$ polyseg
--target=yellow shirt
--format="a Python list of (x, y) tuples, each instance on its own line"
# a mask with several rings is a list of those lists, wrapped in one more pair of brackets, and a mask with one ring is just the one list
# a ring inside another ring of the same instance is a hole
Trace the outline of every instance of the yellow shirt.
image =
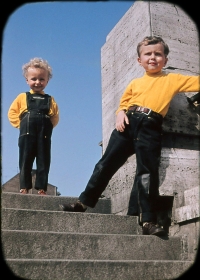
[(174, 73), (168, 73), (160, 72), (157, 74), (153, 74), (145, 73), (143, 77), (137, 78), (131, 81), (125, 90), (120, 100), (120, 104), (118, 110), (117, 108), (116, 114), (122, 110), (128, 110), (128, 108), (134, 104), (140, 106), (147, 107), (156, 112), (161, 114), (164, 117), (167, 113), (169, 108), (170, 102), (175, 95), (180, 92), (196, 92), (200, 91), (200, 76), (190, 76)]
[[(8, 118), (12, 126), (16, 127), (14, 128), (19, 128), (20, 126), (20, 115), (25, 112), (27, 111), (26, 93), (20, 93), (12, 103), (8, 111)], [(49, 114), (48, 114), (52, 123), (54, 128), (56, 126), (59, 120), (59, 111), (58, 106), (55, 101), (53, 97), (51, 95), (51, 101)], [(30, 90), (30, 94), (34, 94), (34, 90)], [(42, 90), (41, 94), (45, 94)]]

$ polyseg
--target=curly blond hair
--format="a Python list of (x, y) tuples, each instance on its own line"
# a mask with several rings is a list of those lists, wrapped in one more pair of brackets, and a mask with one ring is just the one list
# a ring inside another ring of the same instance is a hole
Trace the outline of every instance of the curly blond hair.
[(52, 69), (50, 65), (49, 65), (47, 61), (41, 58), (36, 57), (31, 59), (30, 60), (30, 61), (22, 66), (23, 75), (26, 79), (27, 75), (28, 68), (32, 67), (36, 68), (40, 68), (44, 69), (48, 71), (48, 78), (51, 79), (52, 77)]

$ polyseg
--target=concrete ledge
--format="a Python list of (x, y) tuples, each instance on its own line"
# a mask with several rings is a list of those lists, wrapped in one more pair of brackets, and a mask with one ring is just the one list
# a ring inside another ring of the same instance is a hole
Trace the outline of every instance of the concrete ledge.
[(31, 280), (39, 279), (48, 280), (59, 280), (61, 279), (70, 280), (74, 279), (79, 280), (97, 280), (101, 279), (106, 280), (129, 280), (127, 279), (141, 280), (160, 279), (158, 280), (175, 279), (184, 274), (191, 267), (193, 263), (188, 261), (142, 261), (110, 261), (78, 260), (74, 261), (69, 259), (63, 260), (16, 260), (8, 259), (7, 263), (11, 271), (15, 273), (18, 276)]
[(194, 204), (186, 206), (181, 207), (176, 209), (175, 212), (175, 222), (178, 223), (190, 220), (195, 218), (199, 218), (200, 214), (199, 211), (199, 203), (194, 203)]

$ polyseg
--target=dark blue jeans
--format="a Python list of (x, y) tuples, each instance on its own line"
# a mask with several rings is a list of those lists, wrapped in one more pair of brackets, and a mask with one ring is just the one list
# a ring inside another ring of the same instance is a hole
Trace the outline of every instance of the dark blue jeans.
[(153, 116), (142, 113), (129, 111), (127, 114), (129, 118), (129, 125), (126, 125), (125, 132), (118, 132), (115, 128), (112, 133), (108, 145), (104, 154), (96, 165), (85, 189), (79, 196), (80, 201), (86, 205), (93, 208), (112, 177), (116, 172), (126, 161), (131, 155), (136, 154), (136, 158), (137, 168), (132, 191), (131, 192), (128, 210), (127, 214), (136, 216), (141, 215), (142, 222), (156, 222), (156, 217), (155, 208), (156, 200), (159, 194), (159, 167), (161, 150), (162, 130), (162, 124), (163, 118), (160, 116)]

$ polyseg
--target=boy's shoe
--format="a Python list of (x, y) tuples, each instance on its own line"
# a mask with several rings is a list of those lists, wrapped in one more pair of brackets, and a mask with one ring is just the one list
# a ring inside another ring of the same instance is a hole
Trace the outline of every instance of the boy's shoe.
[(47, 193), (42, 189), (38, 191), (38, 194), (41, 195), (46, 195)]
[(20, 193), (24, 194), (28, 194), (28, 190), (26, 189), (20, 189)]
[(143, 226), (143, 235), (155, 235), (159, 236), (164, 235), (166, 234), (165, 230), (160, 227), (156, 225), (151, 222), (146, 222)]
[(88, 208), (79, 201), (78, 201), (73, 204), (63, 204), (59, 205), (59, 206), (62, 211), (75, 212), (85, 212), (87, 209)]

